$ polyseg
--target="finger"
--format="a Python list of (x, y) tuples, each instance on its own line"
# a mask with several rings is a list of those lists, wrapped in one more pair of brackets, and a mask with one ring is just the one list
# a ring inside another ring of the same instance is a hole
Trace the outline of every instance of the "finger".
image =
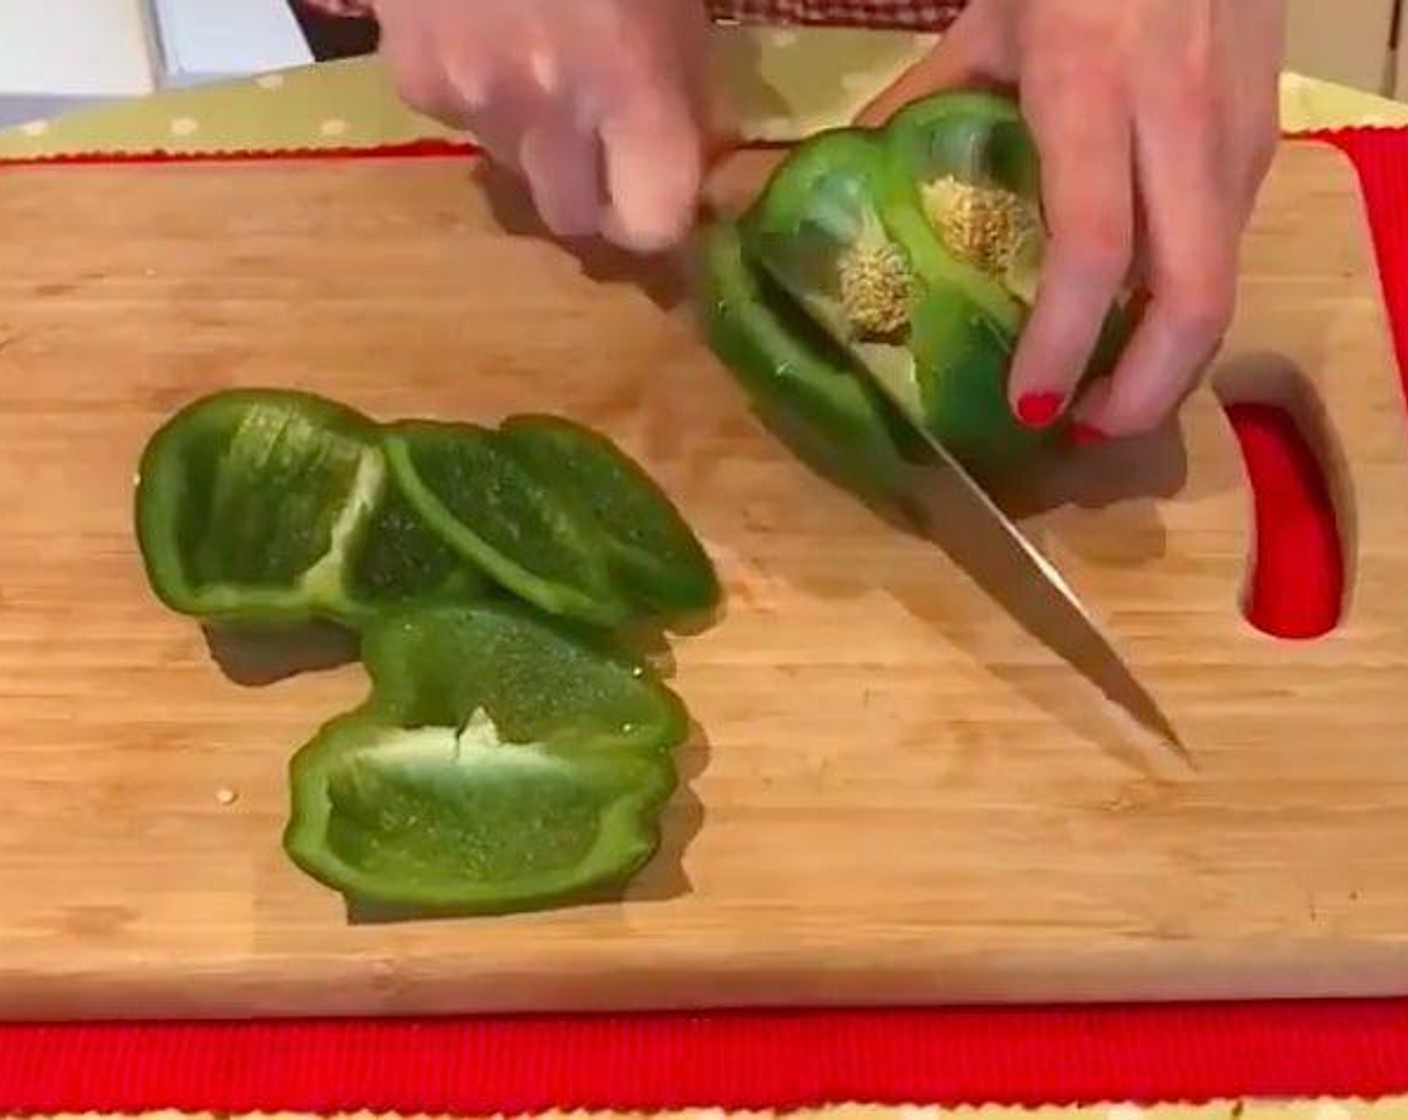
[[(530, 14), (496, 0), (478, 0), (481, 5), (472, 21), (460, 14), (443, 16), (435, 29), (448, 80), (464, 107), (465, 125), (482, 148), (498, 163), (522, 175), (520, 159), (523, 140), (529, 128), (549, 113), (557, 80), (552, 53), (544, 48), (543, 39)], [(455, 7), (460, 0), (441, 0)]]
[(658, 15), (653, 37), (660, 57), (672, 59), (674, 68), (681, 74), (696, 118), (705, 132), (736, 133), (737, 105), (730, 95), (730, 85), (725, 76), (722, 53), (710, 50), (712, 26), (708, 8), (702, 0), (677, 0), (672, 4), (662, 4), (657, 0), (653, 0), (646, 9)]
[(453, 128), (464, 128), (466, 116), (464, 102), (449, 79), (442, 61), (442, 55), (428, 29), (428, 22), (414, 5), (401, 1), (379, 4), (379, 52), (386, 64), (398, 96), (411, 109)]
[(1242, 203), (1237, 215), (1239, 228), (1245, 226), (1253, 214), (1262, 184), (1271, 167), (1281, 139), (1280, 73), (1285, 43), (1285, 0), (1245, 0), (1218, 9), (1215, 43), (1219, 69), (1232, 86), (1225, 115), (1230, 151), (1225, 161), (1228, 192)]
[(1155, 429), (1169, 417), (1196, 386), (1203, 371), (1216, 354), (1231, 318), (1236, 269), (1235, 259), (1219, 247), (1207, 246), (1187, 252), (1189, 257), (1203, 256), (1205, 263), (1189, 263), (1182, 275), (1160, 271), (1154, 280), (1138, 326), (1109, 379), (1109, 391), (1101, 397), (1087, 395), (1074, 410), (1078, 424), (1108, 436), (1132, 436)]
[(557, 237), (589, 237), (599, 232), (604, 206), (604, 196), (599, 174), (600, 147), (594, 132), (581, 128), (564, 108), (526, 131), (521, 144), (518, 163), (529, 186), (534, 203), (544, 223)]
[(1021, 335), (1010, 373), (1008, 393), (1014, 411), (1024, 423), (1039, 427), (1051, 423), (1064, 411), (1096, 345), (1104, 320), (1132, 269), (1134, 215), (1131, 129), (1119, 83), (1092, 62), (1084, 83), (1072, 83), (1063, 67), (1039, 66), (1024, 83), (1023, 101), (1041, 157), (1042, 192), (1049, 236), (1034, 306)]
[(1236, 227), (1243, 230), (1250, 222), (1257, 207), (1263, 185), (1275, 159), (1281, 138), (1280, 130), (1279, 109), (1273, 109), (1266, 116), (1248, 122), (1244, 127), (1238, 149), (1243, 155), (1233, 164), (1238, 176), (1228, 185), (1229, 193), (1241, 203), (1236, 211)]
[(606, 202), (601, 231), (608, 240), (637, 252), (651, 252), (666, 248), (683, 238), (699, 206), (707, 158), (710, 164), (722, 158), (727, 147), (703, 132), (710, 107), (699, 84), (708, 67), (705, 8), (694, 0), (669, 4), (652, 0), (641, 10), (609, 7), (579, 35), (585, 54), (578, 57), (587, 81), (577, 108), (582, 120), (591, 120), (599, 136)]
[(1015, 79), (1009, 51), (1004, 48), (997, 21), (990, 5), (974, 5), (957, 18), (930, 52), (860, 110), (855, 119), (858, 125), (874, 127), (883, 124), (900, 109), (914, 100), (943, 89), (1011, 84)]
[(1194, 388), (1204, 368), (1216, 352), (1232, 318), (1237, 280), (1238, 203), (1225, 197), (1219, 166), (1218, 118), (1215, 112), (1200, 112), (1195, 101), (1201, 95), (1187, 88), (1181, 97), (1156, 97), (1140, 110), (1135, 130), (1140, 179), (1146, 204), (1149, 302), (1136, 331), (1114, 370), (1106, 396), (1081, 402), (1076, 417), (1085, 425), (1111, 436), (1137, 435), (1159, 426)]
[(603, 231), (610, 240), (637, 251), (659, 251), (680, 241), (693, 220), (702, 182), (702, 140), (686, 99), (660, 82), (652, 81), (634, 92), (632, 98), (606, 115), (599, 126), (609, 201)]
[(1155, 430), (1172, 416), (1198, 384), (1198, 373), (1216, 355), (1221, 335), (1189, 328), (1188, 323), (1166, 305), (1155, 300), (1150, 303), (1114, 374), (1091, 387), (1073, 413), (1075, 429), (1083, 440), (1131, 437)]
[(456, 70), (449, 70), (450, 80), (457, 89), (472, 90), (477, 98), (475, 109), (466, 111), (465, 126), (479, 145), (495, 162), (522, 177), (527, 176), (522, 161), (525, 150), (525, 141), (531, 130), (550, 117), (554, 110), (553, 102), (521, 71), (503, 71), (495, 73), (487, 83), (481, 84), (479, 79), (468, 75), (456, 83)]
[(1226, 190), (1242, 203), (1235, 216), (1238, 228), (1244, 227), (1251, 218), (1263, 183), (1272, 166), (1282, 139), (1279, 89), (1276, 77), (1258, 82), (1245, 78), (1238, 82), (1239, 87), (1231, 96), (1233, 106), (1227, 114), (1224, 127), (1229, 151), (1224, 160), (1227, 170)]

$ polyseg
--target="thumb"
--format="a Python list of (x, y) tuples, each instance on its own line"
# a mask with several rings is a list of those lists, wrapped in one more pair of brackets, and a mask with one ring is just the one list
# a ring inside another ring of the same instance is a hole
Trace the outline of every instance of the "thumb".
[(993, 87), (1011, 84), (1016, 79), (993, 20), (986, 17), (986, 8), (975, 6), (957, 18), (933, 49), (860, 110), (854, 123), (867, 127), (878, 127), (911, 101), (941, 90), (955, 88)]

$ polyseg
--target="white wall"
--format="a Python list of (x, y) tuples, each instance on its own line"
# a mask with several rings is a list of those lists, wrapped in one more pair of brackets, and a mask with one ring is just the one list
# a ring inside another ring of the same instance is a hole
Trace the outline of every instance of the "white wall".
[(1391, 92), (1385, 88), (1389, 64), (1389, 47), (1393, 13), (1393, 0), (1288, 0), (1288, 70), (1373, 92)]
[(313, 60), (294, 15), (283, 0), (149, 0), (153, 8), (162, 58), (164, 85), (186, 85), (307, 64)]
[(155, 87), (149, 25), (143, 0), (0, 0), (0, 123), (12, 123), (60, 107), (148, 93)]
[(107, 100), (140, 96), (161, 88), (229, 78), (309, 63), (313, 57), (285, 0), (0, 0), (0, 127)]

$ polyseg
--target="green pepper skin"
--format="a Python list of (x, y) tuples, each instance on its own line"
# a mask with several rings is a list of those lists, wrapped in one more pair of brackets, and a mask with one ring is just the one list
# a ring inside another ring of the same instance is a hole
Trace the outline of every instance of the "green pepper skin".
[(399, 487), (390, 478), (362, 535), (360, 546), (351, 558), (345, 574), (346, 588), (359, 617), (386, 606), (397, 607), (415, 603), (459, 602), (478, 598), (487, 591), (487, 581), (478, 569), (465, 563), (421, 518)]
[(363, 633), (363, 658), (373, 685), (364, 705), (328, 723), (290, 762), (292, 813), (284, 835), (284, 847), (298, 868), (356, 904), (433, 914), (501, 914), (561, 905), (625, 883), (654, 855), (659, 843), (658, 816), (678, 785), (671, 753), (689, 732), (683, 705), (646, 667), (605, 644), (526, 608), (488, 601), (470, 605), (418, 609), (384, 615)]
[(655, 481), (609, 439), (567, 418), (537, 414), (510, 416), (498, 426), (509, 452), (579, 510), (601, 532), (611, 564), (627, 594), (642, 611), (672, 616), (707, 611), (718, 603), (721, 591), (716, 571), (704, 547), (671, 499)]
[[(768, 276), (866, 372), (888, 386), (906, 420), (943, 443), (971, 472), (986, 481), (1010, 475), (1063, 448), (1068, 417), (1043, 430), (1030, 430), (1014, 417), (1007, 393), (1007, 376), (1036, 291), (1045, 237), (1040, 214), (1040, 166), (1034, 142), (1015, 102), (996, 93), (944, 92), (909, 104), (881, 128), (838, 127), (813, 136), (790, 152), (737, 223), (745, 261)], [(929, 191), (999, 191), (1014, 233), (1000, 265), (979, 264), (952, 248), (925, 198)], [(1115, 305), (1081, 384), (1108, 373), (1129, 330), (1122, 307)], [(745, 346), (730, 338), (731, 353), (714, 339), (714, 347), (729, 365), (740, 365)], [(889, 293), (878, 304), (868, 296), (857, 302), (856, 291)]]
[(159, 600), (174, 611), (217, 624), (294, 625), (320, 620), (357, 628), (384, 603), (451, 600), (478, 595), (483, 581), (407, 515), (391, 484), (379, 445), (377, 425), (353, 409), (304, 391), (238, 388), (203, 397), (182, 408), (153, 434), (142, 453), (135, 492), (136, 533), (148, 581)]
[(881, 130), (887, 147), (898, 161), (898, 183), (912, 184), (950, 173), (973, 184), (997, 186), (1032, 200), (1039, 200), (1041, 186), (1040, 155), (1015, 99), (995, 92), (976, 90), (953, 90), (915, 100), (896, 112)]
[(855, 367), (853, 359), (807, 317), (769, 277), (745, 260), (738, 225), (721, 218), (702, 231), (699, 304), (705, 336), (725, 367), (740, 385), (760, 419), (804, 462), (820, 474), (875, 501), (894, 502), (904, 498), (906, 474), (916, 454), (916, 443), (903, 418)]
[[(1005, 380), (1011, 357), (1011, 337), (990, 314), (979, 294), (1000, 307), (1005, 297), (987, 279), (944, 254), (907, 187), (899, 182), (882, 133), (852, 128), (832, 130), (807, 140), (777, 171), (740, 223), (746, 256), (775, 279), (843, 349), (898, 396), (905, 419), (938, 439), (973, 472), (985, 478), (1004, 472), (1053, 438), (1051, 433), (1030, 431), (1017, 422), (1006, 399)], [(912, 276), (908, 327), (888, 338), (859, 338), (853, 333), (844, 312), (839, 263), (843, 253), (864, 245), (894, 251)]]
[(465, 561), (476, 565), (499, 585), (547, 613), (606, 627), (627, 623), (635, 613), (613, 573), (608, 545), (587, 514), (562, 495), (556, 481), (547, 481), (520, 461), (503, 434), (474, 423), (405, 419), (386, 428), (383, 444), (391, 474), (417, 514)]
[(897, 250), (911, 269), (917, 267), (908, 245), (890, 232), (883, 219), (883, 205), (890, 192), (885, 150), (876, 133), (856, 128), (838, 128), (819, 133), (798, 146), (773, 172), (767, 184), (737, 222), (744, 258), (764, 271), (841, 346), (855, 355), (854, 339), (842, 315), (837, 261), (843, 252), (868, 239), (881, 239)]

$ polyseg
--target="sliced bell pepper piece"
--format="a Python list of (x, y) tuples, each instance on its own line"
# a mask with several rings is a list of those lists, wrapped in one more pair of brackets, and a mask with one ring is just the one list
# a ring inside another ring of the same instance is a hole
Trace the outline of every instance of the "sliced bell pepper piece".
[(716, 571), (704, 547), (667, 494), (647, 473), (606, 437), (565, 418), (534, 414), (511, 416), (499, 425), (509, 451), (545, 483), (573, 502), (603, 536), (610, 561), (627, 593), (644, 611), (672, 614), (703, 611), (715, 606), (721, 592)]
[(292, 814), (284, 836), (285, 849), (298, 867), (355, 903), (428, 913), (503, 913), (558, 905), (625, 882), (653, 856), (659, 841), (658, 815), (678, 784), (671, 753), (688, 732), (683, 704), (647, 668), (614, 648), (523, 607), (488, 602), (411, 610), (382, 616), (363, 633), (363, 658), (373, 686), (363, 706), (329, 722), (291, 761)]
[(461, 601), (478, 597), (487, 590), (487, 582), (478, 569), (464, 562), (420, 517), (399, 487), (389, 480), (362, 536), (360, 548), (353, 555), (346, 574), (347, 593), (361, 607), (368, 609), (418, 602)]
[(699, 307), (705, 335), (724, 366), (734, 376), (762, 421), (804, 462), (819, 473), (876, 501), (892, 502), (903, 499), (906, 473), (917, 459), (917, 443), (905, 420), (855, 366), (854, 359), (823, 331), (770, 275), (746, 261), (737, 224), (722, 217), (702, 231)]
[(243, 389), (215, 393), (192, 402), (162, 425), (143, 448), (135, 494), (137, 538), (149, 582), (158, 598), (173, 610), (210, 621), (261, 624), (297, 623), (323, 618), (356, 627), (378, 604), (464, 597), (478, 593), (483, 580), (409, 517), (394, 488), (378, 443), (376, 425), (355, 410), (312, 394), (291, 390)]
[[(905, 419), (935, 435), (976, 475), (1004, 474), (1057, 447), (1065, 421), (1036, 432), (1017, 422), (1006, 396), (1006, 376), (1033, 299), (1045, 245), (1035, 146), (1013, 101), (996, 94), (957, 92), (939, 94), (912, 104), (880, 129), (839, 128), (816, 135), (792, 150), (739, 221), (744, 253), (751, 265), (766, 272), (847, 352), (897, 393)], [(1086, 371), (1087, 379), (1108, 370), (1124, 328), (1122, 307), (1112, 307), (1103, 338)]]
[(601, 625), (621, 625), (633, 616), (632, 608), (614, 577), (606, 543), (588, 515), (561, 494), (558, 480), (548, 482), (518, 459), (502, 433), (471, 423), (407, 420), (388, 426), (383, 441), (392, 476), (418, 515), (460, 556), (476, 565), (505, 588), (546, 612)]

